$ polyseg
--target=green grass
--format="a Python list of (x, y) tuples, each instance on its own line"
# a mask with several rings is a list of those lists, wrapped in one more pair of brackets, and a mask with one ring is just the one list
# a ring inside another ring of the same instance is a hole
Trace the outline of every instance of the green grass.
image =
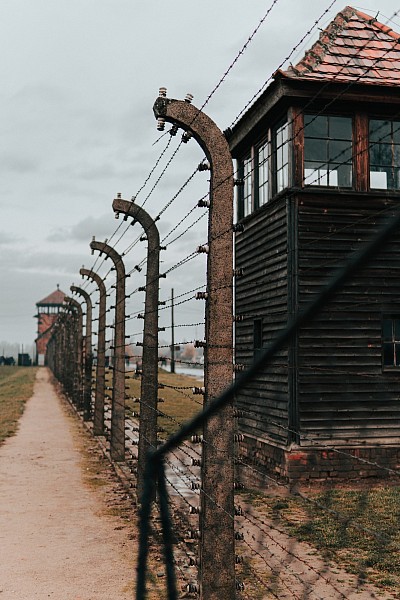
[(37, 369), (30, 367), (0, 366), (0, 445), (8, 437), (16, 433), (19, 419), (23, 412), (25, 403), (31, 396), (33, 392), (33, 386)]
[(284, 500), (252, 493), (251, 501), (260, 511), (276, 522), (277, 520), (294, 536), (301, 541), (305, 541), (313, 545), (325, 559), (334, 561), (349, 572), (357, 575), (360, 582), (368, 581), (395, 594), (395, 598), (400, 598), (400, 487), (387, 487), (383, 486), (375, 489), (353, 490), (333, 489), (316, 495), (306, 494), (326, 509), (318, 508), (315, 503), (305, 501), (300, 498), (285, 498)]
[[(159, 437), (164, 439), (179, 429), (179, 424), (189, 420), (193, 416), (202, 409), (203, 399), (202, 395), (194, 395), (191, 390), (195, 386), (202, 386), (201, 382), (192, 377), (180, 374), (172, 374), (161, 369), (159, 371), (159, 384), (164, 384), (166, 387), (159, 389), (158, 397), (163, 399), (165, 402), (159, 402), (158, 407), (159, 411), (169, 416), (160, 416), (158, 419), (158, 425), (166, 431), (160, 433)], [(141, 381), (139, 377), (134, 379), (127, 379), (126, 385), (130, 387), (126, 393), (130, 396), (140, 397), (140, 389)], [(139, 403), (136, 403), (131, 400), (127, 400), (127, 405), (128, 409), (140, 412)], [(176, 387), (189, 389), (171, 389)]]

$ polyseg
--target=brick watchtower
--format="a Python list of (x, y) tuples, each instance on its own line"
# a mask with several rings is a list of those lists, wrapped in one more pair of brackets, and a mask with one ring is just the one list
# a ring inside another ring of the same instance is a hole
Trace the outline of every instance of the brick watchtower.
[(49, 295), (40, 301), (36, 303), (37, 309), (37, 313), (35, 316), (38, 320), (38, 326), (37, 337), (35, 341), (36, 345), (37, 364), (42, 367), (45, 363), (45, 357), (47, 344), (51, 333), (52, 326), (57, 318), (64, 301), (65, 295), (59, 288), (57, 283), (57, 289)]

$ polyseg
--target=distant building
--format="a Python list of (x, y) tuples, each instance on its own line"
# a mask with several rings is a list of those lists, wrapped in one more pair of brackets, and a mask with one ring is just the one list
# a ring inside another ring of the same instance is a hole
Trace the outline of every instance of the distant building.
[[(227, 134), (238, 172), (237, 217), (243, 229), (235, 234), (236, 267), (244, 272), (235, 285), (235, 313), (243, 318), (236, 325), (235, 360), (246, 367), (292, 318), (311, 301), (336, 269), (347, 263), (349, 257), (380, 229), (382, 220), (398, 210), (400, 195), (400, 35), (362, 12), (347, 6), (320, 35), (316, 43), (294, 67), (276, 72), (272, 83)], [(243, 416), (239, 417), (239, 428), (244, 437), (241, 450), (247, 460), (292, 480), (301, 477), (355, 477), (383, 473), (374, 463), (397, 468), (400, 462), (400, 232), (395, 233), (386, 247), (368, 266), (358, 272), (314, 321), (301, 329), (246, 389), (237, 394), (236, 403)]]
[(18, 366), (30, 366), (32, 365), (32, 361), (28, 353), (18, 353), (18, 360), (17, 362)]
[(57, 284), (57, 289), (49, 295), (40, 301), (36, 303), (37, 309), (37, 313), (35, 316), (38, 320), (37, 338), (35, 339), (36, 347), (37, 364), (42, 367), (45, 363), (45, 357), (47, 344), (51, 334), (52, 327), (64, 303), (65, 293), (60, 290)]

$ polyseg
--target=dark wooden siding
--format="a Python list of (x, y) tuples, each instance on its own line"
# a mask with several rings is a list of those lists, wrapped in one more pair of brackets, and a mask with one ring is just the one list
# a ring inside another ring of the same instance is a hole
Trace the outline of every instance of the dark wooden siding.
[[(369, 266), (360, 271), (311, 325), (302, 330), (298, 339), (298, 397), (301, 431), (316, 439), (357, 440), (393, 440), (400, 437), (400, 373), (383, 371), (381, 338), (382, 314), (387, 313), (400, 314), (400, 231)], [(297, 197), (298, 221), (298, 300), (301, 307), (311, 300), (336, 267), (343, 266), (350, 255), (375, 233), (381, 224), (384, 216), (388, 217), (397, 203), (367, 195), (349, 195), (343, 193), (335, 195), (314, 195), (302, 194)]]
[[(235, 253), (235, 267), (244, 269), (244, 275), (235, 279), (236, 291), (235, 314), (243, 316), (244, 320), (237, 323), (235, 329), (236, 362), (247, 366), (253, 361), (253, 325), (255, 319), (262, 319), (263, 339), (264, 347), (287, 323), (287, 217), (286, 200), (282, 197), (270, 204), (266, 205), (243, 221), (245, 228), (244, 232), (236, 234)], [(285, 443), (287, 439), (288, 411), (288, 354), (285, 350), (243, 391), (237, 396), (236, 405), (245, 411), (245, 416), (240, 419), (240, 430), (253, 436), (265, 438), (267, 434), (270, 439)]]

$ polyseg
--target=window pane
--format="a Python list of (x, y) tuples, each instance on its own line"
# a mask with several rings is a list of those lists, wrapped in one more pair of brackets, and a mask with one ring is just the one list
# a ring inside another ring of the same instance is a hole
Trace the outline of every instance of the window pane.
[(287, 165), (285, 165), (282, 169), (277, 172), (277, 192), (279, 192), (283, 190), (288, 184), (288, 172)]
[(370, 144), (370, 161), (371, 165), (383, 166), (392, 165), (392, 149), (391, 145), (387, 144), (380, 143)]
[(396, 366), (400, 366), (400, 344), (395, 344), (395, 352), (394, 365)]
[(370, 170), (370, 187), (374, 189), (388, 189), (388, 175), (386, 170), (379, 170)]
[(392, 320), (390, 319), (383, 319), (383, 340), (386, 341), (391, 341), (392, 339)]
[(288, 148), (289, 144), (288, 139), (288, 125), (286, 122), (275, 131), (275, 141), (274, 148), (275, 158), (274, 162), (275, 170), (275, 178), (274, 183), (276, 183), (276, 187), (275, 191), (278, 193), (288, 186), (288, 168), (289, 152)]
[(338, 172), (334, 170), (330, 170), (330, 168), (327, 172), (328, 179), (326, 184), (324, 185), (332, 185), (336, 187), (338, 184)]
[(246, 216), (252, 212), (252, 161), (250, 157), (243, 160), (244, 185), (243, 196), (243, 200), (244, 216)]
[(329, 119), (329, 136), (331, 139), (352, 140), (352, 119), (347, 117), (338, 117), (330, 116)]
[(400, 144), (400, 121), (394, 121), (393, 124), (393, 139), (395, 144)]
[(391, 141), (391, 124), (389, 121), (379, 120), (370, 120), (370, 141), (376, 142), (383, 141)]
[[(305, 115), (305, 122), (306, 126), (304, 143), (305, 169), (305, 177), (304, 184), (309, 185), (315, 185), (337, 187), (352, 187), (352, 119), (348, 117), (325, 116), (315, 117)], [(313, 140), (309, 134), (313, 134)]]
[(268, 178), (269, 174), (268, 169), (269, 166), (268, 161), (268, 151), (269, 147), (267, 143), (259, 148), (258, 153), (258, 205), (260, 206), (264, 204), (268, 201)]
[(394, 340), (400, 342), (400, 319), (397, 319), (397, 318), (393, 320), (394, 324)]
[(327, 161), (328, 157), (328, 145), (326, 140), (309, 139), (305, 145), (305, 160), (310, 161), (319, 161), (317, 162)]
[(340, 163), (347, 162), (352, 159), (352, 152), (351, 143), (344, 141), (339, 141), (331, 140), (329, 147), (329, 157), (330, 161), (332, 161), (336, 163)]
[(330, 183), (330, 185), (337, 185), (341, 187), (351, 187), (352, 185), (352, 166), (350, 165), (341, 165), (337, 167), (338, 178), (337, 179), (337, 183)]
[(328, 138), (328, 117), (324, 116), (304, 115), (304, 126), (305, 128), (304, 133), (305, 137)]
[(393, 344), (385, 343), (383, 348), (384, 354), (383, 359), (384, 357), (384, 365), (387, 366), (393, 366), (394, 364), (394, 346)]
[(400, 189), (400, 170), (399, 168), (395, 168), (394, 170), (394, 174), (393, 189)]

